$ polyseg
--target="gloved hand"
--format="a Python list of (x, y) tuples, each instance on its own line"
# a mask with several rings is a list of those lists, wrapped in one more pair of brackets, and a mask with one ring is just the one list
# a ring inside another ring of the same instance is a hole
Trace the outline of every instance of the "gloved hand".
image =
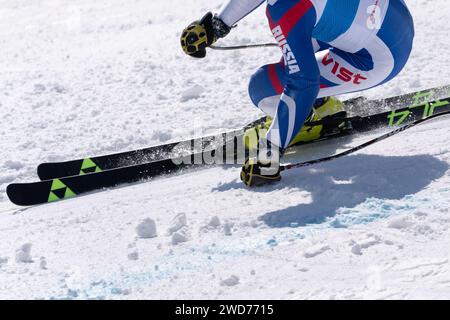
[(262, 139), (259, 144), (256, 157), (254, 157), (250, 152), (241, 171), (241, 180), (249, 187), (261, 186), (266, 184), (270, 184), (281, 180), (281, 174), (280, 157), (283, 155), (284, 151), (277, 146), (264, 139)]
[(242, 168), (241, 173), (241, 180), (249, 187), (257, 187), (277, 182), (281, 180), (281, 168), (279, 163), (264, 163), (260, 161), (255, 158), (250, 158), (246, 160), (245, 164)]
[(181, 45), (185, 53), (196, 58), (204, 58), (206, 55), (206, 48), (209, 47), (219, 39), (225, 37), (230, 32), (231, 28), (225, 24), (221, 19), (209, 12), (199, 21), (196, 21), (192, 23), (186, 28), (184, 30), (181, 37)]

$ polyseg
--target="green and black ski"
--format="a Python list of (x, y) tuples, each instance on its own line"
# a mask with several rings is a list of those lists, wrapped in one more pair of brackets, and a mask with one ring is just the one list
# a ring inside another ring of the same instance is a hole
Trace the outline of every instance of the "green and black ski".
[(150, 147), (141, 149), (106, 155), (80, 159), (71, 160), (64, 162), (42, 163), (37, 168), (38, 177), (42, 180), (48, 180), (62, 177), (97, 173), (116, 168), (139, 164), (152, 162), (177, 155), (189, 154), (207, 149), (216, 148), (219, 141), (222, 143), (231, 137), (242, 134), (243, 129), (241, 129), (210, 136), (202, 137), (160, 145)]
[[(247, 127), (251, 127), (265, 119), (261, 118), (248, 125), (244, 128), (211, 136), (197, 138), (130, 151), (63, 162), (43, 163), (38, 166), (38, 175), (41, 180), (48, 180), (63, 177), (93, 173), (97, 173), (103, 171), (133, 165), (151, 162), (181, 155), (189, 154), (200, 151), (217, 147), (235, 136), (241, 136)], [(417, 93), (417, 92), (380, 100), (369, 100), (362, 98), (349, 99), (345, 103), (345, 108), (351, 112), (359, 114), (361, 110), (369, 110), (373, 113), (378, 112), (387, 108), (391, 109), (400, 109), (405, 106), (413, 105), (422, 106), (426, 101), (430, 101), (449, 96), (450, 92), (450, 86), (445, 86), (424, 91)], [(390, 120), (390, 125), (401, 124), (405, 116), (409, 115), (409, 112), (399, 111), (404, 113), (398, 114), (392, 114)], [(422, 112), (426, 115), (432, 114), (434, 110), (430, 110), (426, 108)]]
[[(112, 187), (124, 184), (137, 182), (161, 175), (179, 172), (187, 168), (191, 169), (210, 165), (235, 164), (246, 155), (240, 154), (238, 145), (240, 141), (239, 136), (233, 136), (235, 138), (218, 148), (213, 148), (200, 152), (172, 158), (164, 159), (81, 175), (63, 177), (32, 183), (12, 184), (8, 186), (7, 191), (8, 196), (13, 203), (26, 206), (46, 203), (74, 197), (85, 193)], [(450, 98), (431, 101), (427, 100), (430, 95), (419, 93), (412, 96), (412, 103), (408, 103), (409, 107), (401, 108), (364, 117), (354, 117), (346, 119), (351, 123), (352, 130), (335, 136), (350, 135), (356, 133), (367, 132), (377, 128), (410, 125), (436, 115), (449, 113), (450, 109)]]

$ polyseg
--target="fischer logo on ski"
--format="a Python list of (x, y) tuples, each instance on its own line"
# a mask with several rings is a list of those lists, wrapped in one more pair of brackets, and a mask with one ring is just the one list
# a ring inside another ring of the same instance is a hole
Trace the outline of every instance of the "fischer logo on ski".
[(52, 202), (77, 196), (76, 195), (76, 194), (59, 179), (55, 179), (54, 181), (53, 179), (48, 199), (48, 202)]
[(86, 159), (84, 159), (79, 174), (82, 175), (91, 173), (95, 173), (102, 172), (102, 170), (92, 159), (88, 158)]
[(400, 110), (393, 110), (388, 116), (389, 126), (398, 126), (404, 123), (404, 122), (412, 113), (414, 109), (422, 107), (424, 109), (422, 118), (426, 118), (435, 114), (436, 108), (437, 108), (449, 105), (449, 102), (446, 100), (437, 100), (430, 103), (431, 98), (434, 92), (432, 91), (426, 91), (428, 92), (418, 93), (413, 97), (413, 104), (406, 110), (398, 111)]

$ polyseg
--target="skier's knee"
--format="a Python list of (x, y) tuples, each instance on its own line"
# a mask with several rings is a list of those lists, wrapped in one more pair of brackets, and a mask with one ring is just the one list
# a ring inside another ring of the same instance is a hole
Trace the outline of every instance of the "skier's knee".
[(264, 95), (262, 83), (262, 77), (264, 77), (264, 73), (265, 73), (264, 67), (263, 67), (259, 69), (251, 76), (249, 84), (249, 95), (252, 101), (255, 106), (258, 106), (259, 102), (264, 98), (263, 94)]
[(277, 91), (273, 86), (272, 82), (271, 82), (268, 70), (268, 66), (263, 66), (254, 73), (250, 79), (249, 86), (249, 94), (251, 99), (255, 106), (258, 106), (261, 101), (266, 98), (272, 96), (277, 95)]

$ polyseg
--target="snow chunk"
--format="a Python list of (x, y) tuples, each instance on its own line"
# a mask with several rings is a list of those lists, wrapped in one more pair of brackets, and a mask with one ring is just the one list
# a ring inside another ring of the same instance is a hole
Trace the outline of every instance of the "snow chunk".
[(352, 246), (351, 251), (353, 254), (358, 255), (362, 255), (362, 250), (361, 245), (357, 244), (356, 244)]
[(1, 265), (6, 264), (8, 262), (8, 258), (6, 257), (0, 257), (0, 268), (1, 266)]
[(200, 97), (205, 91), (204, 87), (203, 87), (199, 85), (195, 85), (182, 93), (181, 100), (179, 101), (183, 102), (187, 102), (187, 101), (200, 98)]
[(226, 236), (230, 236), (232, 235), (232, 231), (233, 225), (232, 223), (227, 223), (223, 226), (224, 232), (224, 233)]
[(388, 228), (397, 229), (405, 229), (411, 227), (414, 223), (407, 217), (398, 217), (400, 218), (395, 218), (388, 222)]
[(132, 261), (137, 261), (139, 259), (139, 255), (137, 251), (134, 251), (128, 254), (128, 259)]
[(40, 260), (40, 269), (45, 270), (47, 270), (47, 262), (45, 258), (46, 257), (41, 257)]
[(360, 242), (359, 243), (362, 249), (367, 249), (373, 246), (380, 244), (381, 242), (380, 238), (376, 236), (372, 236), (368, 238), (367, 239)]
[(172, 234), (172, 244), (175, 245), (186, 242), (189, 240), (188, 232), (186, 227), (183, 227), (183, 228)]
[(221, 286), (226, 286), (230, 287), (238, 285), (240, 281), (239, 277), (233, 275), (228, 278), (224, 280), (221, 281)]
[(351, 252), (356, 255), (362, 255), (364, 249), (367, 249), (376, 245), (378, 245), (382, 243), (382, 241), (378, 236), (374, 235), (368, 235), (369, 237), (364, 240), (357, 242), (353, 240), (351, 241), (349, 245), (351, 246)]
[(304, 252), (304, 254), (303, 254), (305, 258), (313, 258), (317, 256), (322, 254), (327, 251), (331, 249), (330, 248), (328, 245), (318, 245), (320, 246), (315, 246)]
[(21, 263), (32, 263), (33, 261), (31, 257), (31, 249), (32, 245), (31, 243), (27, 243), (23, 245), (18, 249), (16, 251), (16, 262)]
[(218, 216), (214, 216), (214, 218), (213, 216), (208, 224), (209, 227), (216, 228), (221, 226), (221, 224), (220, 220)]
[(144, 239), (153, 238), (157, 236), (156, 224), (155, 221), (149, 218), (145, 218), (147, 219), (142, 220), (136, 228), (136, 230), (138, 237)]
[(178, 231), (184, 227), (187, 226), (187, 219), (186, 214), (182, 213), (180, 214), (179, 214), (172, 220), (171, 225), (168, 230), (168, 234), (171, 235)]

